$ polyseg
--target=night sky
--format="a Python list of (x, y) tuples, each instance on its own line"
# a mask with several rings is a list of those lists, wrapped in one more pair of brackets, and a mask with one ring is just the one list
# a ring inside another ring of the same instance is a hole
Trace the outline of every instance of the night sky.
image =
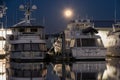
[[(114, 20), (114, 9), (115, 11), (114, 4), (115, 0), (31, 0), (32, 4), (34, 4), (39, 8), (32, 13), (32, 17), (36, 19), (36, 22), (40, 24), (45, 26), (45, 29), (47, 33), (54, 33), (62, 31), (65, 29), (67, 24), (70, 19), (66, 19), (63, 15), (63, 10), (66, 8), (72, 8), (74, 11), (74, 15), (72, 19), (73, 19), (77, 18), (78, 14), (81, 18), (86, 18), (84, 17), (89, 16), (87, 17), (93, 20)], [(20, 20), (24, 18), (24, 13), (19, 10), (19, 5), (21, 4), (25, 4), (25, 3), (30, 0), (1, 0), (5, 2), (7, 7), (8, 7), (7, 14), (7, 26), (9, 27), (15, 24), (20, 21)], [(116, 0), (116, 5), (117, 19), (120, 19), (120, 0)]]

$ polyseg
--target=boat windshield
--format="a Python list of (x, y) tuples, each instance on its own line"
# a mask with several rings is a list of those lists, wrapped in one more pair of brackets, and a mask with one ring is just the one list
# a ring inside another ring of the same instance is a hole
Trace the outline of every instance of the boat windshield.
[(82, 39), (79, 38), (77, 39), (76, 40), (76, 46), (79, 47), (98, 47), (103, 46), (102, 43), (101, 39), (99, 38), (80, 38)]

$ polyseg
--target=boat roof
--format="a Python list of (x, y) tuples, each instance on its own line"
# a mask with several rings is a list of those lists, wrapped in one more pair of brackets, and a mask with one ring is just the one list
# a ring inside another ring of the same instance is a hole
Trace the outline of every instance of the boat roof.
[[(99, 27), (103, 28), (106, 27), (110, 27), (111, 28), (113, 23), (114, 24), (115, 24), (114, 20), (89, 20), (87, 21), (91, 23), (95, 23), (94, 24), (95, 27)], [(87, 22), (86, 20), (82, 20), (78, 20), (78, 22), (84, 22), (82, 23)], [(75, 20), (72, 20), (68, 23), (75, 23)], [(120, 20), (117, 20), (118, 23)]]
[(16, 24), (9, 28), (43, 28), (45, 27), (37, 24), (33, 21), (32, 21), (29, 23), (27, 23), (26, 21), (22, 21)]

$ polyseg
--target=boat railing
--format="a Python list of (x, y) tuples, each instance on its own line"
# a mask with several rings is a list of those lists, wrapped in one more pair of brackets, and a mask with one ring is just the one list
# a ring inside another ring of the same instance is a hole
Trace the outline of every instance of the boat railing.
[(23, 58), (27, 59), (40, 58), (44, 58), (45, 54), (45, 52), (14, 52), (11, 54), (11, 58), (20, 58), (23, 59), (21, 58), (25, 59)]
[(84, 57), (82, 58), (87, 57), (105, 57), (106, 51), (105, 47), (104, 49), (102, 48), (74, 48), (72, 49), (73, 57)]
[(32, 35), (28, 34), (24, 34), (26, 35), (9, 35), (9, 40), (17, 40), (21, 38), (30, 38), (30, 37), (34, 38), (38, 37), (38, 39), (45, 39), (45, 37), (43, 35), (37, 34)]

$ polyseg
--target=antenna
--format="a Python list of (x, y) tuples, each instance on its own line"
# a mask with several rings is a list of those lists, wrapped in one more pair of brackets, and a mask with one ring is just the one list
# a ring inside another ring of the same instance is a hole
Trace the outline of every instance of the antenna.
[(30, 1), (25, 4), (27, 5), (21, 5), (19, 6), (20, 10), (25, 11), (25, 19), (26, 23), (30, 23), (31, 17), (31, 13), (32, 11), (37, 9), (37, 6), (36, 5), (32, 5), (32, 8), (31, 5), (31, 0), (28, 0)]
[[(3, 18), (6, 13), (7, 8), (3, 2), (3, 5), (0, 5), (0, 18)], [(3, 32), (4, 31), (3, 26), (3, 22), (1, 20), (0, 24), (2, 32), (2, 36), (4, 37)], [(3, 43), (4, 38), (2, 38), (2, 52), (3, 54), (3, 50), (4, 46)]]
[[(0, 18), (3, 18), (6, 13), (7, 7), (6, 8), (5, 4), (1, 5), (0, 6)], [(0, 22), (1, 26), (2, 30), (3, 28), (3, 22)]]
[(115, 29), (115, 25), (112, 25), (113, 29), (113, 32), (117, 31)]
[(114, 23), (116, 23), (116, 15), (117, 17), (116, 13), (117, 15), (116, 10), (117, 12), (116, 7), (116, 0), (114, 0)]
[(45, 16), (43, 16), (43, 26), (45, 26)]
[(7, 7), (5, 5), (4, 3), (4, 5), (0, 5), (0, 18), (4, 18), (3, 17), (6, 13)]
[(89, 22), (90, 22), (90, 18), (89, 20), (88, 15), (86, 15), (86, 21)]
[(114, 25), (112, 25), (113, 31), (115, 32), (116, 31), (115, 27), (116, 21), (116, 15), (117, 17), (116, 13), (117, 15), (116, 10), (117, 12), (116, 7), (116, 0), (114, 0)]

